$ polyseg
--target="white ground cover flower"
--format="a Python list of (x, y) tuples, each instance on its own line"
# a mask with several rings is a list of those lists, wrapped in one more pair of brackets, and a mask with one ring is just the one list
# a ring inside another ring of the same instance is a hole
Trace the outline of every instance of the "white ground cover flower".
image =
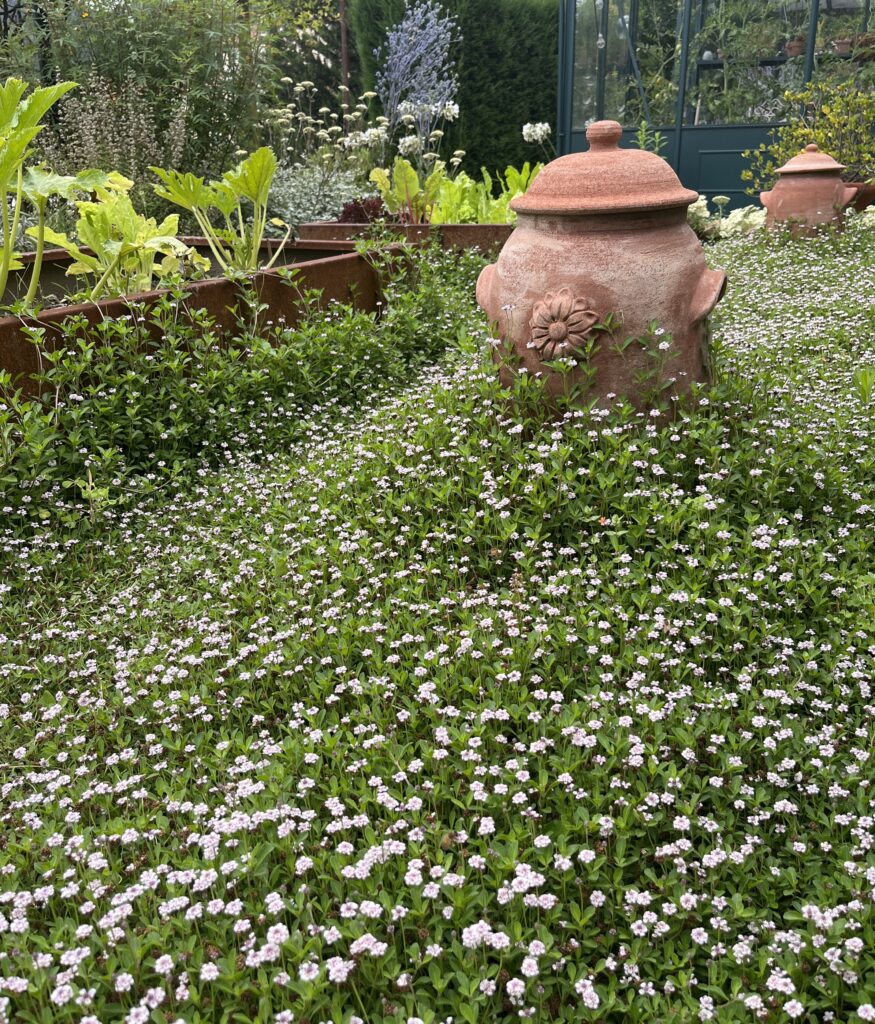
[(0, 524), (6, 547), (0, 622), (0, 1011), (11, 1021), (66, 1015), (71, 1020), (188, 1020), (208, 1006), (276, 1020), (459, 1021), (467, 1005), (484, 1021), (545, 1020), (550, 1005), (592, 1022), (633, 1009), (639, 1021), (751, 1018), (875, 1021), (871, 997), (875, 827), (870, 750), (874, 739), (871, 533), (875, 516), (875, 419), (865, 369), (874, 367), (875, 245), (857, 224), (841, 235), (792, 243), (764, 235), (718, 243), (708, 257), (729, 268), (733, 286), (713, 325), (719, 383), (672, 419), (569, 409), (538, 420), (521, 385), (510, 404), (482, 359), (487, 333), (470, 297), (473, 258), (453, 256), (444, 267), (447, 295), (428, 309), (393, 285), (370, 355), (392, 317), (454, 345), (443, 359), (354, 412), (333, 392), (316, 408), (264, 398), (235, 409), (235, 441), (208, 453), (195, 473), (124, 506), (94, 510), (96, 532), (35, 520), (28, 533)]

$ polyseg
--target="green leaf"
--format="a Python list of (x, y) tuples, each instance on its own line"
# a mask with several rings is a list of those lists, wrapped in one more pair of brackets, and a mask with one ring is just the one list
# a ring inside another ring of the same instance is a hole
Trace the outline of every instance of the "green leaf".
[(207, 210), (210, 206), (214, 205), (215, 193), (212, 187), (204, 183), (204, 179), (188, 172), (184, 173), (173, 170), (165, 170), (151, 165), (150, 170), (162, 180), (164, 186), (153, 184), (153, 189), (158, 196), (192, 213), (197, 209)]
[(276, 156), (269, 147), (262, 147), (253, 153), (238, 165), (235, 169), (224, 174), (222, 179), (234, 192), (237, 197), (247, 199), (256, 205), (263, 206), (267, 204), (270, 188), (278, 165)]

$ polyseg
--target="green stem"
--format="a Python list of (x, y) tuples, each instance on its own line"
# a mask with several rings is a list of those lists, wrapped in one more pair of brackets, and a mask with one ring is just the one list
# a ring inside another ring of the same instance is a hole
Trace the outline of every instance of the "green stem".
[(92, 302), (96, 302), (109, 277), (115, 270), (119, 263), (121, 258), (121, 253), (112, 260), (105, 271), (92, 290), (89, 297)]
[(0, 297), (1, 299), (7, 287), (10, 265), (12, 260), (14, 244), (18, 229), (22, 204), (23, 184), (23, 167), (19, 165), (17, 177), (15, 200), (15, 208), (11, 228), (8, 232), (8, 211), (6, 201), (6, 192), (4, 188), (1, 193), (3, 205), (3, 227), (4, 243), (2, 263), (0, 267)]
[(41, 273), (43, 259), (45, 235), (45, 218), (46, 200), (37, 200), (38, 218), (36, 249), (29, 287), (25, 299), (25, 305), (30, 307), (35, 299)]
[(237, 225), (236, 232), (240, 240), (241, 250), (241, 260), (238, 269), (243, 270), (249, 269), (251, 265), (251, 253), (250, 246), (247, 241), (246, 231), (241, 204), (238, 202), (236, 209), (237, 219)]
[(11, 231), (11, 242), (13, 246), (18, 230), (23, 199), (23, 166), (20, 164), (17, 174), (17, 178), (15, 208)]
[(263, 269), (268, 270), (272, 267), (281, 253), (290, 235), (292, 228), (289, 226), (282, 240), (271, 258)]
[(256, 205), (253, 212), (253, 220), (252, 233), (250, 241), (250, 261), (249, 266), (252, 271), (256, 271), (258, 267), (259, 256), (264, 228), (264, 222), (258, 206)]
[(0, 212), (0, 225), (2, 229), (3, 253), (0, 262), (0, 299), (2, 299), (6, 287), (14, 240), (14, 236), (10, 235), (9, 215), (8, 210), (6, 181), (0, 188), (0, 204), (2, 208)]
[(213, 256), (224, 274), (228, 273), (229, 266), (222, 253), (220, 244), (209, 221), (201, 211), (196, 208), (193, 211), (196, 219), (207, 241)]

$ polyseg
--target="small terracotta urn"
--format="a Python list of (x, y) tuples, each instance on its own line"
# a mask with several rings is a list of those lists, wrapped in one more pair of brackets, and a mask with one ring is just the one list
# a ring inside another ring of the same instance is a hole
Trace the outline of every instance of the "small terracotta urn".
[(606, 407), (619, 398), (642, 410), (652, 404), (657, 390), (662, 399), (687, 393), (693, 383), (708, 381), (705, 319), (725, 292), (726, 274), (707, 267), (701, 243), (687, 223), (687, 209), (698, 193), (684, 188), (666, 161), (652, 152), (619, 148), (622, 127), (612, 120), (593, 123), (586, 132), (590, 150), (557, 158), (541, 171), (526, 194), (510, 203), (519, 219), (497, 262), (483, 269), (477, 284), (477, 301), (495, 324), (499, 338), (494, 353), (503, 385), (509, 386), (520, 371), (542, 376), (550, 397), (576, 389), (584, 402)]
[(760, 193), (760, 198), (767, 211), (766, 222), (768, 226), (788, 224), (799, 232), (821, 225), (841, 222), (842, 211), (856, 196), (856, 190), (842, 182), (841, 174), (845, 167), (827, 154), (820, 152), (817, 145), (811, 144), (777, 170), (778, 181), (772, 190)]

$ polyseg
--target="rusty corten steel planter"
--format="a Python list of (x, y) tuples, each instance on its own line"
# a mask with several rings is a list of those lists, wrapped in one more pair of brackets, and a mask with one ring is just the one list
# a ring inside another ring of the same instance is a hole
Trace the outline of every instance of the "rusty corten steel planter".
[[(267, 305), (262, 317), (295, 325), (301, 310), (300, 291), (318, 289), (321, 293), (321, 303), (325, 305), (332, 301), (348, 303), (363, 311), (377, 311), (381, 294), (379, 274), (367, 259), (354, 251), (354, 243), (309, 241), (301, 243), (287, 243), (282, 258), (290, 261), (268, 271), (260, 271), (249, 277), (261, 303)], [(147, 309), (167, 294), (163, 289), (126, 297), (44, 309), (36, 318), (0, 317), (0, 368), (8, 371), (25, 393), (34, 393), (36, 386), (31, 377), (39, 368), (39, 352), (23, 333), (22, 325), (45, 328), (43, 347), (52, 351), (64, 338), (62, 324), (72, 317), (83, 317), (91, 326), (106, 319), (128, 316), (132, 302)], [(219, 332), (228, 332), (236, 326), (234, 308), (240, 301), (239, 286), (225, 277), (189, 283), (185, 288), (186, 296), (183, 306), (190, 309), (204, 309), (215, 321)], [(63, 264), (69, 265), (70, 259), (63, 250), (47, 252), (47, 262), (57, 270)], [(298, 274), (293, 287), (282, 280), (282, 270), (296, 270)], [(201, 240), (185, 239), (196, 248)], [(266, 248), (275, 248), (277, 243), (268, 242)]]
[[(512, 234), (513, 224), (441, 224), (437, 225), (387, 225), (390, 231), (401, 235), (408, 242), (425, 241), (436, 235), (444, 249), (478, 248), (485, 252), (500, 249)], [(374, 226), (367, 224), (345, 224), (333, 222), (308, 222), (298, 226), (299, 239), (317, 239), (328, 240), (357, 238)]]
[(821, 152), (816, 144), (811, 144), (777, 170), (778, 180), (773, 189), (760, 193), (760, 198), (767, 211), (766, 223), (769, 227), (788, 225), (795, 231), (802, 232), (828, 224), (841, 224), (842, 211), (857, 198), (857, 189), (842, 181), (841, 174), (845, 167), (827, 154)]
[[(694, 382), (708, 381), (705, 319), (725, 292), (726, 273), (707, 268), (702, 245), (686, 222), (687, 208), (698, 194), (683, 188), (667, 162), (650, 151), (618, 149), (622, 128), (616, 121), (601, 121), (588, 128), (589, 151), (557, 158), (546, 166), (526, 194), (510, 203), (519, 216), (516, 228), (496, 263), (484, 269), (477, 283), (477, 300), (497, 327), (501, 343), (494, 349), (501, 380), (507, 387), (521, 370), (543, 377), (549, 397), (581, 389), (583, 400), (605, 407), (615, 399), (626, 399), (639, 409), (646, 407), (657, 389), (664, 396), (683, 396)], [(665, 333), (653, 339), (651, 348), (635, 341), (623, 347), (625, 340), (649, 337), (649, 326), (654, 320)], [(546, 364), (557, 359), (570, 360), (574, 368), (564, 374)], [(609, 335), (602, 327), (609, 318), (617, 324)]]

